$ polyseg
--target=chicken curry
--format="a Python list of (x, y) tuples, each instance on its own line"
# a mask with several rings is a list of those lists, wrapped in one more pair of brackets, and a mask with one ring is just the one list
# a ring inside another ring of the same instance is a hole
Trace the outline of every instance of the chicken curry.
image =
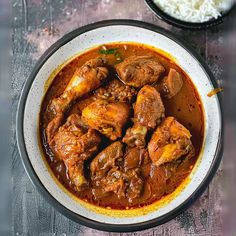
[(154, 48), (145, 45), (133, 43), (114, 43), (94, 48), (78, 56), (68, 63), (57, 73), (46, 94), (41, 107), (39, 128), (43, 150), (47, 160), (55, 176), (66, 188), (80, 199), (102, 207), (108, 207), (114, 209), (125, 209), (141, 207), (152, 203), (173, 192), (190, 173), (199, 155), (203, 140), (204, 121), (202, 107), (199, 96), (192, 82), (180, 67), (172, 60)]

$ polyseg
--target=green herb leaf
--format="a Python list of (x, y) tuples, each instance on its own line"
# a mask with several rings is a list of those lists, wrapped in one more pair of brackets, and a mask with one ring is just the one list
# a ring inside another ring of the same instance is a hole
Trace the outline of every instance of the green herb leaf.
[(99, 53), (102, 54), (108, 55), (109, 54), (114, 54), (118, 51), (117, 50), (116, 48), (113, 48), (109, 49), (99, 49)]

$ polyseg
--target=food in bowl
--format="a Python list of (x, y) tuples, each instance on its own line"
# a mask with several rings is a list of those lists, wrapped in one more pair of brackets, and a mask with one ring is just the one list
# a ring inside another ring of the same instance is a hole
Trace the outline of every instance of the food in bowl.
[(204, 120), (202, 104), (197, 91), (187, 74), (176, 64), (175, 60), (154, 48), (143, 44), (133, 43), (112, 43), (91, 49), (73, 59), (61, 68), (54, 78), (43, 100), (40, 113), (40, 122), (39, 126), (41, 141), (45, 157), (56, 178), (71, 192), (79, 198), (94, 205), (114, 209), (128, 209), (142, 207), (150, 204), (173, 192), (186, 178), (190, 173), (199, 156), (203, 142), (204, 130)]
[(216, 19), (231, 8), (233, 4), (233, 0), (164, 0), (166, 1), (160, 0), (153, 0), (154, 3), (162, 10), (169, 15), (177, 19), (188, 22), (199, 23), (206, 22), (213, 19)]

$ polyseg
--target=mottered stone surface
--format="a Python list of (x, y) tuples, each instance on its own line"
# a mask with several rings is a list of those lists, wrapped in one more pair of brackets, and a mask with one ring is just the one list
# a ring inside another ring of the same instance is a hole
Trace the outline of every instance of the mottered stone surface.
[(130, 233), (110, 233), (94, 230), (80, 225), (68, 219), (51, 207), (37, 191), (29, 179), (22, 165), (17, 148), (15, 136), (15, 118), (18, 101), (23, 85), (37, 61), (47, 48), (66, 33), (81, 26), (94, 22), (107, 19), (134, 19), (149, 22), (163, 27), (170, 30), (177, 36), (181, 37), (203, 56), (216, 78), (219, 85), (223, 85), (223, 64), (226, 42), (224, 38), (225, 34), (231, 32), (229, 26), (235, 29), (236, 23), (236, 11), (234, 10), (227, 18), (224, 23), (212, 29), (205, 31), (194, 31), (178, 29), (167, 24), (158, 19), (148, 8), (143, 0), (12, 0), (13, 24), (13, 36), (12, 40), (13, 60), (13, 71), (11, 81), (11, 85), (13, 93), (12, 108), (13, 113), (12, 118), (13, 131), (12, 134), (12, 168), (13, 202), (12, 208), (13, 216), (13, 226), (12, 231), (13, 235), (40, 235), (44, 236), (55, 235), (78, 235), (111, 236), (120, 235), (124, 236), (139, 235), (149, 236), (154, 235), (174, 236), (185, 235), (223, 235), (222, 199), (223, 193), (223, 174), (224, 164), (221, 165), (212, 182), (204, 193), (188, 210), (181, 214), (171, 221), (163, 225), (145, 231)]

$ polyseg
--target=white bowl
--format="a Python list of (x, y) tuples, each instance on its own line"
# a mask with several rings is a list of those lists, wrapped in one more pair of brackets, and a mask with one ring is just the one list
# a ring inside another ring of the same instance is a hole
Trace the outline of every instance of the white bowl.
[[(117, 231), (130, 231), (143, 229), (161, 224), (171, 219), (188, 207), (206, 188), (216, 171), (220, 162), (222, 154), (222, 122), (220, 105), (218, 95), (211, 97), (206, 96), (210, 91), (215, 88), (215, 82), (212, 74), (204, 62), (189, 46), (177, 39), (169, 32), (156, 26), (142, 22), (127, 20), (112, 20), (95, 23), (78, 29), (66, 35), (52, 46), (45, 53), (39, 60), (32, 73), (26, 82), (20, 100), (17, 116), (17, 133), (18, 145), (24, 166), (31, 180), (46, 199), (58, 210), (70, 218), (80, 223), (100, 230)], [(97, 45), (106, 44), (112, 42), (135, 42), (142, 43), (153, 46), (162, 50), (174, 57), (178, 64), (189, 76), (196, 87), (200, 96), (203, 105), (205, 125), (203, 147), (198, 161), (189, 177), (186, 184), (179, 187), (179, 191), (172, 194), (168, 197), (168, 201), (165, 199), (146, 207), (133, 210), (115, 210), (103, 209), (96, 207), (77, 199), (66, 191), (52, 176), (40, 150), (38, 130), (39, 114), (41, 104), (45, 91), (45, 84), (52, 72), (69, 59)]]

